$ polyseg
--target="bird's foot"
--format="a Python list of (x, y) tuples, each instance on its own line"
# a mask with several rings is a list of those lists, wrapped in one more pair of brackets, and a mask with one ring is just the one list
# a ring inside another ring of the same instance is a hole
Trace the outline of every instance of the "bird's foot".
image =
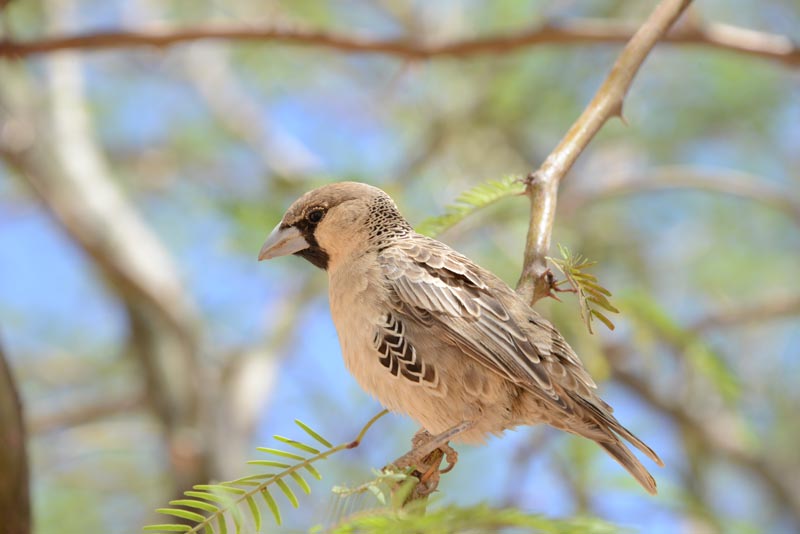
[(458, 461), (458, 452), (447, 444), (439, 449), (444, 453), (446, 462), (447, 460), (448, 466), (441, 470), (440, 471), (442, 474), (450, 472), (455, 466)]
[[(455, 466), (458, 460), (458, 452), (446, 442), (438, 447), (433, 452), (440, 451), (447, 462), (448, 465), (443, 469), (439, 470), (439, 473), (446, 473), (452, 470)], [(428, 431), (422, 429), (415, 434), (415, 435), (412, 439), (412, 445), (413, 449), (419, 448), (427, 443), (434, 438)]]
[[(412, 475), (419, 479), (419, 483), (409, 498), (414, 499), (427, 496), (437, 488), (441, 475), (452, 470), (458, 461), (458, 454), (449, 444), (449, 440), (469, 429), (475, 424), (471, 422), (463, 422), (440, 434), (434, 436), (424, 430), (418, 431), (412, 439), (412, 450), (400, 457), (384, 469), (391, 467), (400, 470), (404, 470), (413, 467)], [(447, 460), (447, 466), (443, 469), (439, 468), (443, 459)]]
[(421, 460), (433, 452), (438, 449), (442, 449), (442, 455), (447, 457), (449, 464), (454, 464), (453, 458), (457, 462), (457, 453), (447, 444), (450, 440), (473, 427), (474, 423), (470, 421), (465, 421), (437, 435), (432, 435), (425, 430), (420, 430), (412, 439), (412, 449), (391, 464), (400, 470), (413, 466), (417, 467)]
[(418, 463), (411, 475), (417, 478), (419, 482), (414, 488), (410, 496), (412, 500), (422, 498), (432, 493), (437, 489), (441, 476), (442, 471), (440, 468), (441, 463), (445, 455), (441, 448), (437, 448)]

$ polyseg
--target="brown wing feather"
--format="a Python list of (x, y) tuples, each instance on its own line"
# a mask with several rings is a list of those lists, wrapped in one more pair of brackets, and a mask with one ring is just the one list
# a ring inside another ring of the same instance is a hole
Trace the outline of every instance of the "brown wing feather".
[(447, 340), (494, 372), (571, 412), (571, 406), (558, 394), (560, 389), (587, 393), (595, 385), (572, 350), (550, 324), (530, 309), (528, 320), (538, 328), (523, 330), (509, 311), (510, 306), (517, 297), (506, 284), (442, 243), (420, 236), (398, 242), (380, 253), (379, 260), (388, 285), (394, 295), (393, 312), (438, 329)]

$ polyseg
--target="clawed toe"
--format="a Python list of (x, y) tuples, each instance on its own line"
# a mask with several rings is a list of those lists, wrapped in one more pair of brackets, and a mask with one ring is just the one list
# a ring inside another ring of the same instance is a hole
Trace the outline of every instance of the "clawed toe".
[(443, 453), (446, 460), (448, 464), (444, 469), (440, 470), (442, 474), (450, 472), (454, 468), (458, 461), (458, 452), (454, 449), (448, 444), (443, 445), (440, 449)]

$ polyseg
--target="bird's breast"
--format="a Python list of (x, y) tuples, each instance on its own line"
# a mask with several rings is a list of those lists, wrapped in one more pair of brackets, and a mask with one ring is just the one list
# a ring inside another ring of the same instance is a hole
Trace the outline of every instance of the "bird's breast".
[(332, 318), (338, 334), (345, 362), (349, 370), (359, 379), (358, 373), (364, 365), (364, 361), (372, 359), (368, 351), (372, 349), (372, 341), (376, 327), (379, 323), (382, 316), (381, 304), (385, 296), (385, 289), (382, 283), (382, 276), (376, 264), (372, 266), (370, 261), (354, 261), (329, 271), (329, 298)]
[(376, 337), (382, 330), (389, 308), (389, 293), (379, 266), (376, 262), (354, 262), (345, 269), (329, 271), (330, 285), (330, 303), (332, 318), (338, 334), (344, 362), (348, 370), (363, 389), (390, 410), (413, 415), (415, 410), (407, 403), (416, 396), (420, 386), (394, 374), (383, 364), (375, 343)]

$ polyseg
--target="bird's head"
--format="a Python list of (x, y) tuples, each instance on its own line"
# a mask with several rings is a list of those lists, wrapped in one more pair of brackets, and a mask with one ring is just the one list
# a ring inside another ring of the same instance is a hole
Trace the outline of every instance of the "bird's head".
[(377, 240), (411, 231), (411, 227), (400, 214), (391, 198), (382, 190), (366, 184), (354, 182), (340, 182), (321, 187), (306, 193), (293, 203), (267, 238), (259, 253), (259, 261), (291, 254), (299, 255), (318, 267), (327, 270), (331, 265), (353, 253), (364, 250)]

